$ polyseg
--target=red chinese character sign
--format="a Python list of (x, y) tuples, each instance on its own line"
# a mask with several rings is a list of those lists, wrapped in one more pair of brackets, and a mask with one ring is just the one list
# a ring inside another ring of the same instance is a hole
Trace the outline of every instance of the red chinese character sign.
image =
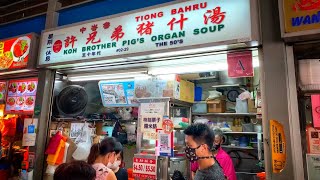
[(250, 51), (247, 51), (243, 52), (237, 52), (229, 53), (227, 54), (228, 72), (228, 77), (236, 78), (243, 77), (252, 77), (254, 76), (254, 72), (252, 60), (252, 52)]
[(133, 176), (137, 178), (146, 179), (157, 179), (157, 157), (155, 156), (150, 156), (148, 157), (134, 157), (133, 162)]
[(147, 55), (161, 51), (165, 51), (169, 49), (182, 50), (190, 49), (198, 45), (207, 46), (211, 46), (215, 44), (229, 44), (226, 42), (244, 42), (253, 40), (251, 31), (250, 0), (235, 1), (223, 0), (216, 1), (194, 0), (169, 5), (115, 17), (100, 19), (96, 21), (45, 32), (42, 34), (41, 47), (39, 59), (39, 64), (46, 66), (64, 64), (67, 62), (77, 63), (84, 62), (102, 61), (115, 59), (138, 54)]
[(2, 41), (0, 39), (0, 70), (6, 70), (26, 68), (28, 63), (29, 57), (29, 53), (31, 46), (31, 41), (32, 35), (27, 35), (22, 37), (16, 38), (14, 38)]

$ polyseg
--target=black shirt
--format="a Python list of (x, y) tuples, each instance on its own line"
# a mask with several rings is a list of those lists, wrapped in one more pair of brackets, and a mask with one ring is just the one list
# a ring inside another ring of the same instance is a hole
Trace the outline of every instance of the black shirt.
[(127, 170), (123, 168), (119, 168), (119, 169), (115, 174), (115, 175), (117, 179), (118, 180), (128, 180), (128, 174)]

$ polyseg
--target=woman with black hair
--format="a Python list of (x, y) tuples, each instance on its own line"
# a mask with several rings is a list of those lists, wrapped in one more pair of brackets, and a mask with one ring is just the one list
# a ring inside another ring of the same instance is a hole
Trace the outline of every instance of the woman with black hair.
[(123, 147), (120, 142), (117, 142), (115, 148), (116, 155), (116, 159), (114, 163), (113, 164), (109, 163), (108, 168), (112, 169), (112, 170), (115, 174), (116, 178), (119, 180), (128, 180), (128, 173), (126, 169), (120, 167), (120, 164), (122, 164), (123, 158)]
[(109, 163), (110, 164), (114, 164), (116, 157), (116, 152), (115, 147), (117, 143), (115, 139), (110, 137), (104, 139), (99, 143), (92, 145), (89, 156), (88, 157), (88, 163), (92, 165), (92, 166), (96, 171), (96, 180), (117, 180), (117, 179), (114, 173), (111, 169), (107, 167)]
[(94, 180), (96, 177), (96, 172), (94, 168), (87, 163), (83, 161), (72, 161), (74, 162), (66, 163), (59, 165), (55, 171), (53, 180)]

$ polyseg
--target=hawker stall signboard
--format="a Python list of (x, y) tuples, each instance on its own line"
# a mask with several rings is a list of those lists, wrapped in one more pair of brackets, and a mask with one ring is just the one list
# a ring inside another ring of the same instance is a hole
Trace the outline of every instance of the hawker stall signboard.
[(0, 40), (0, 70), (6, 70), (19, 69), (26, 68), (28, 63), (29, 57), (29, 51), (30, 53), (32, 35), (26, 35), (21, 37), (8, 39), (6, 40)]
[(6, 107), (5, 109), (6, 113), (27, 113), (25, 114), (33, 113), (35, 103), (37, 87), (38, 82), (37, 78), (29, 78), (31, 79), (11, 80), (9, 81), (8, 85), (8, 89), (6, 101)]
[(320, 28), (320, 13), (319, 15), (320, 9), (320, 0), (282, 0), (283, 12), (284, 19), (285, 33), (289, 33), (294, 32), (309, 30), (318, 29)]
[(69, 64), (86, 64), (98, 61), (104, 62), (109, 59), (124, 58), (163, 52), (163, 50), (173, 51), (190, 49), (194, 49), (194, 46), (201, 47), (208, 47), (214, 45), (223, 45), (255, 41), (252, 28), (251, 7), (250, 0), (233, 1), (227, 0), (212, 1), (206, 0), (196, 0), (180, 3), (173, 3), (144, 10), (107, 17), (85, 23), (81, 23), (42, 32), (41, 47), (39, 59), (39, 65), (42, 66), (63, 67)]

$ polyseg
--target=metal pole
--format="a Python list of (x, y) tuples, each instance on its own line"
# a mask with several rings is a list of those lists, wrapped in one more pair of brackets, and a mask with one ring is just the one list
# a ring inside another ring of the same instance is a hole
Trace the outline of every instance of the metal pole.
[[(53, 96), (53, 91), (55, 79), (55, 71), (51, 70), (44, 69), (40, 69), (38, 77), (39, 77), (39, 81), (38, 85), (36, 107), (40, 108), (40, 113), (34, 116), (39, 119), (38, 126), (38, 130), (36, 150), (36, 160), (35, 167), (33, 175), (33, 180), (41, 180), (43, 179), (45, 164), (45, 154), (44, 154), (47, 142), (48, 132), (51, 117), (51, 113)], [(49, 0), (48, 5), (48, 10), (47, 12), (45, 28), (48, 29), (56, 27), (58, 24), (58, 17), (59, 15), (57, 11), (61, 8), (61, 3), (56, 0)]]

